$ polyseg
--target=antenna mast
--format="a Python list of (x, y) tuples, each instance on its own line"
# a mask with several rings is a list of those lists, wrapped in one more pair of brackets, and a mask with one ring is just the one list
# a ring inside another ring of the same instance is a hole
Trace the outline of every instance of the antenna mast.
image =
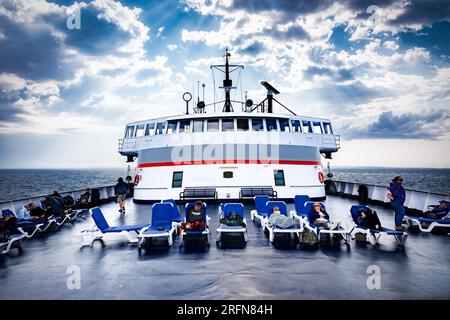
[(237, 88), (232, 86), (232, 81), (230, 78), (230, 73), (231, 73), (236, 70), (242, 68), (243, 70), (244, 66), (242, 65), (233, 65), (229, 64), (229, 58), (231, 55), (228, 51), (228, 49), (226, 49), (225, 58), (225, 65), (212, 65), (211, 68), (214, 68), (221, 71), (225, 73), (225, 78), (223, 81), (223, 86), (218, 88), (226, 90), (225, 91), (225, 100), (224, 105), (223, 112), (233, 112), (233, 108), (231, 102), (230, 93), (231, 89), (235, 89)]

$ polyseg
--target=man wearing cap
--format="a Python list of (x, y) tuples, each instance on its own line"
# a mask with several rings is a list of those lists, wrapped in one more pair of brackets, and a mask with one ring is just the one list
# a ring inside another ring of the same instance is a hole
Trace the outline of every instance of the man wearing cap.
[(404, 202), (406, 198), (406, 194), (405, 190), (402, 185), (404, 179), (400, 176), (396, 176), (390, 184), (388, 197), (391, 200), (391, 204), (395, 212), (395, 229), (399, 231), (405, 231), (405, 228), (401, 226), (402, 221), (405, 214)]

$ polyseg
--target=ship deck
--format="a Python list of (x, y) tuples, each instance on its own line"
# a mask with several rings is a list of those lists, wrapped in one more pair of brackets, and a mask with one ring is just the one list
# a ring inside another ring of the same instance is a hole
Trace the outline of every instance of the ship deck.
[[(390, 238), (383, 239), (378, 247), (357, 245), (353, 240), (348, 247), (342, 241), (340, 245), (322, 245), (315, 251), (289, 248), (274, 248), (260, 228), (250, 221), (251, 204), (245, 205), (249, 241), (245, 249), (222, 249), (215, 246), (215, 230), (218, 224), (218, 206), (209, 203), (208, 214), (211, 218), (211, 248), (205, 252), (181, 252), (178, 247), (178, 238), (168, 251), (146, 252), (139, 254), (136, 245), (126, 243), (120, 238), (96, 241), (92, 247), (80, 247), (79, 231), (93, 227), (92, 218), (63, 225), (58, 231), (37, 237), (24, 243), (24, 251), (19, 255), (15, 249), (6, 256), (0, 256), (0, 299), (219, 299), (388, 299), (450, 299), (450, 238), (443, 235), (419, 233), (410, 233), (404, 249), (398, 248)], [(151, 205), (133, 204), (129, 199), (126, 215), (120, 216), (114, 203), (105, 204), (101, 207), (110, 225), (140, 224), (150, 222)], [(347, 218), (350, 207), (356, 200), (329, 195), (325, 203), (332, 218), (343, 220)], [(368, 276), (367, 270), (370, 265), (377, 265), (381, 271), (381, 289), (367, 289)], [(79, 266), (81, 289), (69, 290), (66, 284), (70, 275), (67, 268), (74, 265)], [(393, 226), (393, 212), (382, 207), (372, 206), (378, 213), (383, 224), (387, 227)], [(293, 204), (288, 204), (288, 209), (293, 209)]]

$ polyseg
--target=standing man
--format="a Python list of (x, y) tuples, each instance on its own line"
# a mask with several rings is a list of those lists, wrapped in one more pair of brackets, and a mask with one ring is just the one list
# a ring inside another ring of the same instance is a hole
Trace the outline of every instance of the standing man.
[(401, 226), (402, 221), (405, 214), (404, 204), (406, 196), (405, 190), (402, 185), (404, 179), (400, 176), (396, 176), (392, 181), (389, 188), (388, 198), (391, 200), (391, 204), (395, 212), (395, 229), (399, 231), (405, 231), (405, 228)]
[(117, 198), (116, 198), (119, 203), (119, 211), (121, 214), (125, 214), (125, 201), (128, 190), (128, 184), (124, 182), (122, 177), (121, 177), (117, 180), (118, 182), (115, 186), (115, 194)]

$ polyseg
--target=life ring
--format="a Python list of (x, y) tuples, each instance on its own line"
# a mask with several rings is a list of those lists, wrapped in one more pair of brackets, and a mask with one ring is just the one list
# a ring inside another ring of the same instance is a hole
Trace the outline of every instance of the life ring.
[(323, 183), (325, 179), (324, 174), (322, 171), (319, 171), (318, 174), (318, 176), (320, 183)]
[(136, 186), (139, 182), (141, 178), (139, 174), (136, 174), (134, 179), (134, 183)]

